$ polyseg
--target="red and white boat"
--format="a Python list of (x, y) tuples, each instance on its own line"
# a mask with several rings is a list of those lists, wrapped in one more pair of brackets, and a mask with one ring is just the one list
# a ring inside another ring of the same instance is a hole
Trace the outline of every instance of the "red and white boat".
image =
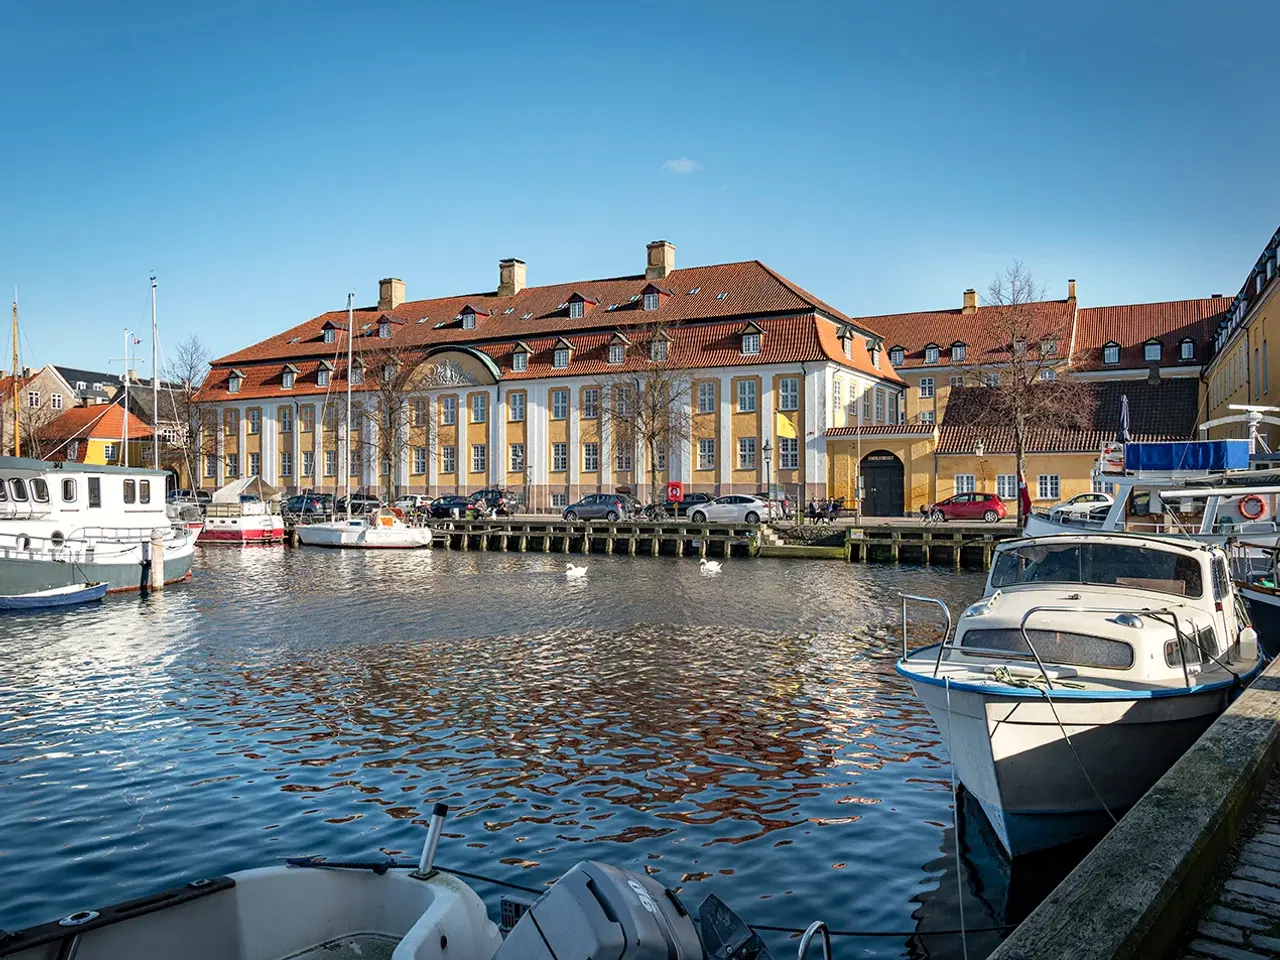
[(203, 527), (197, 542), (247, 545), (284, 543), (284, 522), (280, 510), (281, 492), (255, 476), (237, 479), (214, 492), (206, 513)]

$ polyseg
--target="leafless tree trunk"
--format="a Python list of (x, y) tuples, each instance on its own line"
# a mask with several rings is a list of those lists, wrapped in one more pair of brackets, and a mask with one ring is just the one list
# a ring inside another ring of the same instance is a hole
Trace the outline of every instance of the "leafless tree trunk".
[(645, 454), (651, 503), (659, 500), (659, 453), (667, 456), (692, 439), (693, 425), (691, 399), (693, 381), (690, 369), (682, 365), (678, 346), (666, 328), (656, 325), (645, 325), (628, 331), (619, 331), (628, 342), (625, 346), (625, 360), (617, 374), (602, 378), (601, 417), (602, 444), (609, 450), (642, 448)]
[(57, 417), (59, 412), (52, 409), (47, 402), (35, 407), (29, 406), (24, 395), (19, 401), (19, 426), (24, 456), (43, 459), (46, 454), (51, 452), (54, 446), (43, 434), (46, 426)]
[[(984, 306), (994, 309), (980, 311), (983, 338), (992, 350), (977, 359), (974, 369), (979, 384), (992, 391), (979, 425), (1011, 431), (1019, 485), (1024, 482), (1028, 442), (1037, 430), (1083, 428), (1082, 404), (1083, 384), (1069, 376), (1069, 330), (1060, 330), (1043, 307), (1044, 289), (1022, 263), (1015, 261), (988, 285)], [(1022, 498), (1018, 497), (1018, 523), (1024, 522)]]
[[(361, 354), (364, 368), (362, 390), (361, 423), (352, 425), (360, 431), (359, 442), (375, 465), (381, 479), (380, 486), (383, 497), (389, 504), (397, 497), (396, 476), (401, 457), (414, 445), (429, 447), (431, 434), (426, 427), (425, 398), (418, 396), (421, 384), (421, 369), (419, 355), (403, 349), (389, 347)], [(425, 404), (421, 409), (422, 423), (415, 423), (414, 402)], [(389, 468), (382, 472), (384, 464)]]
[(191, 485), (198, 485), (205, 457), (216, 454), (218, 436), (223, 427), (221, 423), (200, 424), (200, 412), (195, 397), (209, 372), (210, 351), (194, 332), (179, 343), (168, 363), (163, 377), (174, 384), (173, 389), (161, 389), (160, 406), (154, 413), (156, 435), (153, 442), (160, 443), (159, 421), (171, 419), (177, 425), (176, 436), (161, 447), (162, 464), (180, 471), (185, 464)]

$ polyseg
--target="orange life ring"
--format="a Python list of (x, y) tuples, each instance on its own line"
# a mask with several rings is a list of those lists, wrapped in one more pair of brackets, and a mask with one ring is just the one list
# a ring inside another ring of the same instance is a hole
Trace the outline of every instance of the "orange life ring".
[(1242, 517), (1248, 520), (1255, 521), (1264, 517), (1267, 512), (1267, 507), (1265, 502), (1259, 495), (1251, 494), (1242, 498), (1237, 506)]

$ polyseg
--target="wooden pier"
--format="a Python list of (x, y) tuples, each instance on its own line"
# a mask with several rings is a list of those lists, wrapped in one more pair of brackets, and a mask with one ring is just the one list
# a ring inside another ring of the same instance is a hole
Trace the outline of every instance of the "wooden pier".
[(881, 561), (947, 565), (957, 568), (969, 566), (985, 570), (990, 568), (996, 546), (1002, 541), (1017, 538), (1017, 530), (994, 529), (989, 524), (912, 526), (899, 524), (850, 528), (847, 534), (847, 545), (850, 561), (870, 562)]
[(476, 550), (582, 554), (594, 553), (656, 556), (737, 557), (757, 556), (760, 544), (759, 527), (745, 524), (702, 524), (680, 521), (650, 522), (606, 522), (566, 521), (559, 519), (533, 520), (503, 519), (433, 521), (429, 525), (434, 533), (433, 546), (461, 551)]

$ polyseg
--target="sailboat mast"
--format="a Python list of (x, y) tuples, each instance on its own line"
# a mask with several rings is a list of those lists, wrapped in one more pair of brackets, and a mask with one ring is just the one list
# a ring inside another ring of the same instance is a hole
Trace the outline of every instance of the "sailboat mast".
[(156, 305), (156, 291), (157, 285), (156, 278), (153, 274), (150, 279), (151, 285), (152, 352), (152, 382), (153, 406), (152, 410), (153, 450), (153, 465), (156, 470), (160, 469), (159, 433), (158, 428), (159, 399), (158, 342)]
[(129, 384), (129, 349), (130, 331), (126, 328), (124, 332), (124, 372), (122, 377), (123, 393), (122, 440), (119, 462), (121, 466), (128, 466), (127, 450), (128, 438), (128, 416), (129, 404), (128, 400)]
[(13, 358), (12, 383), (13, 456), (20, 457), (20, 421), (19, 398), (20, 394), (19, 381), (19, 342), (17, 289), (15, 285), (12, 316)]
[(348, 294), (348, 348), (346, 382), (346, 462), (343, 466), (346, 490), (347, 520), (351, 519), (351, 492), (350, 488), (351, 450), (351, 441), (352, 374), (354, 327), (353, 309), (354, 291)]

